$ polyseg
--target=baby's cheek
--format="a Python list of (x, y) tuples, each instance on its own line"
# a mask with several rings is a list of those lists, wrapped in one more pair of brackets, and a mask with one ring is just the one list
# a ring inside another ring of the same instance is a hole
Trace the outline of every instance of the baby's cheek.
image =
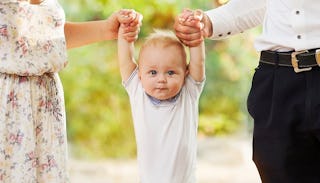
[(181, 89), (183, 85), (183, 82), (182, 84), (180, 83), (178, 84), (176, 84), (173, 86), (171, 91), (175, 93), (178, 93)]

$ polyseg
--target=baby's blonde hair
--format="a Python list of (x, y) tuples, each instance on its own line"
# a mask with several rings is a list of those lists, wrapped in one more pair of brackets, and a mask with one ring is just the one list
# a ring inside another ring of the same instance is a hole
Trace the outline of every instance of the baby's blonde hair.
[(155, 29), (154, 32), (149, 35), (146, 39), (140, 50), (139, 59), (141, 55), (141, 54), (146, 47), (153, 46), (159, 46), (163, 48), (166, 48), (172, 46), (176, 46), (180, 51), (183, 59), (186, 61), (186, 51), (184, 46), (180, 41), (175, 35), (172, 31), (168, 30)]

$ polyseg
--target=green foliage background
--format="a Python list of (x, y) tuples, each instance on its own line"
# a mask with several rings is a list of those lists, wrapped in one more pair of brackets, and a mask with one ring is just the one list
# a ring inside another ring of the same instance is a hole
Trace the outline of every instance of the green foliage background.
[[(60, 73), (64, 85), (67, 116), (67, 127), (71, 154), (76, 157), (87, 158), (123, 158), (134, 157), (136, 153), (134, 134), (128, 97), (121, 83), (117, 60), (116, 40), (98, 43), (68, 51), (69, 57), (69, 66)], [(256, 65), (258, 55), (253, 48), (253, 39), (260, 32), (258, 28), (236, 36), (232, 36), (228, 39), (221, 41), (206, 40), (206, 84), (200, 102), (199, 136), (209, 136), (229, 134), (251, 129), (251, 121), (246, 109), (246, 99), (251, 83), (251, 78)], [(142, 13), (144, 17), (140, 35), (136, 45), (137, 53), (144, 37), (150, 33), (155, 28), (172, 29), (175, 16), (185, 8), (208, 10), (219, 5), (218, 1), (202, 0), (193, 1), (163, 0), (154, 1), (138, 0), (125, 1), (121, 0), (116, 1), (110, 0), (59, 0), (65, 10), (68, 21), (85, 21), (105, 19), (113, 12), (123, 8), (130, 8)]]

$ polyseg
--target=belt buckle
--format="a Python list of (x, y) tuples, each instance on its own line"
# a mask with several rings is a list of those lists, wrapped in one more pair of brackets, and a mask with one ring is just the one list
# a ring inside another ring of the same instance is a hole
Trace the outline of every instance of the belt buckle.
[[(305, 71), (309, 71), (313, 68), (312, 67), (300, 68), (299, 67), (298, 61), (299, 63), (299, 61), (296, 56), (299, 54), (303, 53), (308, 52), (307, 50), (303, 50), (301, 51), (296, 51), (291, 53), (291, 63), (293, 67), (295, 72), (297, 73)], [(317, 60), (318, 66), (320, 63), (320, 50), (318, 51), (319, 53), (317, 55), (318, 60)], [(319, 60), (319, 63), (318, 61)]]
[(320, 65), (320, 49), (318, 49), (315, 51), (315, 55), (316, 61), (319, 67)]

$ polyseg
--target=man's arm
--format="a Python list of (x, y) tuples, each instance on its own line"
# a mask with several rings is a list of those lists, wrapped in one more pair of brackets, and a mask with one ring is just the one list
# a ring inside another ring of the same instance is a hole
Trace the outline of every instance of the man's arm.
[(265, 15), (266, 9), (266, 0), (232, 0), (224, 5), (212, 10), (206, 11), (205, 13), (210, 20), (213, 31), (213, 34), (209, 37), (212, 39), (223, 39), (229, 36), (244, 32), (245, 31), (262, 24)]
[[(202, 31), (199, 31), (199, 28), (196, 22), (185, 21), (179, 21), (179, 18), (176, 19), (174, 26), (177, 36), (185, 45), (190, 46), (197, 46), (201, 41), (202, 37), (206, 38), (219, 39), (224, 38), (228, 36), (242, 32), (246, 30), (254, 27), (261, 24), (263, 20), (266, 9), (266, 0), (232, 0), (226, 4), (217, 8), (205, 12), (205, 13), (201, 21), (203, 25)], [(180, 14), (185, 15), (185, 13), (183, 12)]]

